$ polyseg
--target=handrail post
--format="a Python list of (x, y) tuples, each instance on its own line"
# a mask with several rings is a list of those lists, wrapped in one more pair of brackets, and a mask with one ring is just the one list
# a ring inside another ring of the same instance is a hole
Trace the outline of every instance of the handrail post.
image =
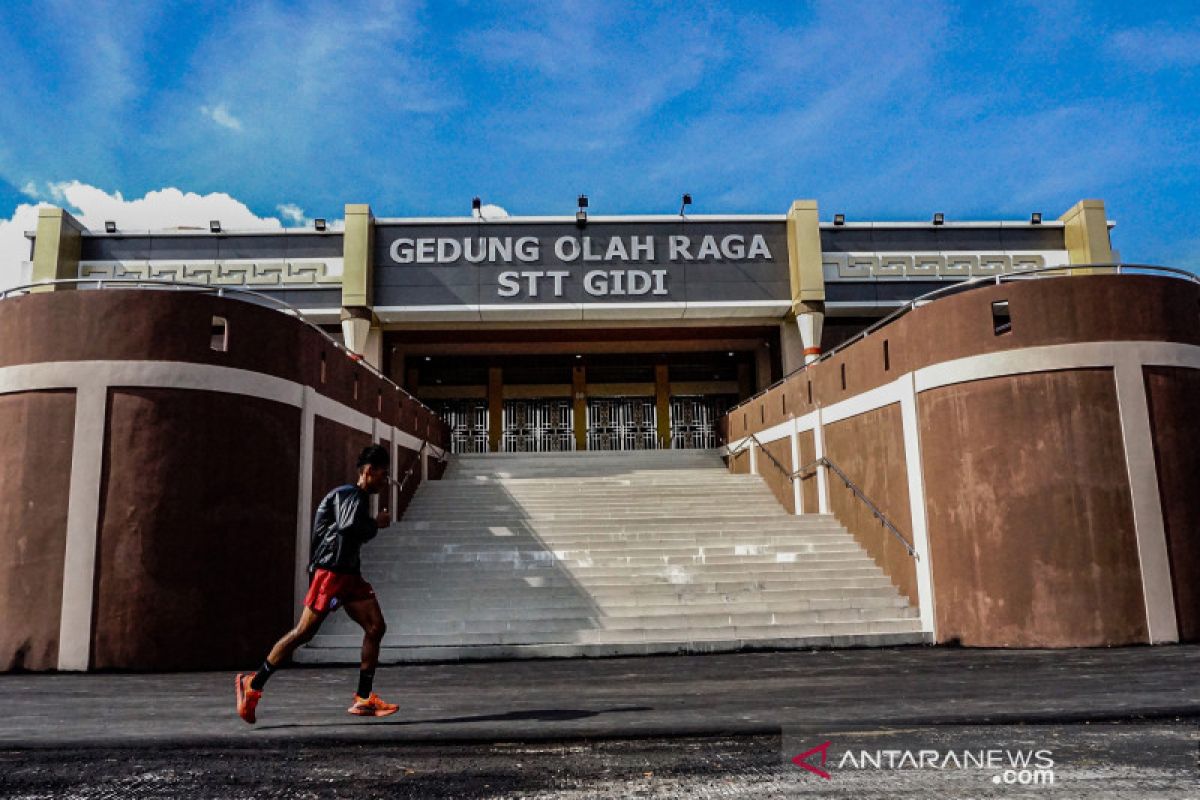
[(755, 475), (759, 475), (758, 462), (758, 456), (756, 446), (757, 439), (752, 439), (749, 445), (749, 474)]

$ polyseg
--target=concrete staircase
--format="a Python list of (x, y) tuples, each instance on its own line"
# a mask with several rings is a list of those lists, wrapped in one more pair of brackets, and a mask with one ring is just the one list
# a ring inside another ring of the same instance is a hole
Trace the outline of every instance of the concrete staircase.
[[(364, 549), (364, 575), (375, 587), (389, 627), (384, 643), (383, 662), (728, 651), (754, 647), (880, 646), (923, 642), (917, 613), (839, 522), (829, 515), (788, 515), (757, 476), (729, 474), (714, 451), (653, 451), (629, 453), (455, 455), (443, 480), (422, 484), (405, 515)], [(343, 614), (334, 614), (297, 659), (308, 662), (357, 662), (362, 632)]]

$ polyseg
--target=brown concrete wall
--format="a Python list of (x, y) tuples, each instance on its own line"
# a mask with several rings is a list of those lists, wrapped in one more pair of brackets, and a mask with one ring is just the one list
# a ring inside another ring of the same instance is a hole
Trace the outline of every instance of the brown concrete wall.
[[(357, 476), (356, 462), (361, 450), (372, 443), (370, 435), (317, 415), (314, 422), (314, 452), (312, 482), (312, 503), (309, 515), (311, 521), (320, 502), (329, 492), (338, 487), (356, 482)], [(402, 509), (404, 504), (397, 504)]]
[[(825, 426), (826, 456), (844, 472), (880, 509), (908, 541), (912, 543), (911, 520), (903, 437), (899, 404), (894, 404)], [(834, 473), (829, 472), (828, 479), (831, 510), (888, 576), (899, 591), (915, 605), (917, 601), (915, 561), (893, 534), (876, 519), (868, 506), (856, 497)]]
[(226, 668), (256, 662), (293, 620), (292, 586), (295, 558), (295, 499), (299, 476), (300, 409), (268, 401), (218, 393), (153, 388), (111, 390), (101, 494), (92, 664), (93, 668), (184, 669)]
[(929, 536), (939, 638), (980, 646), (1083, 646), (1129, 644), (1148, 640), (1131, 504), (1114, 383), (1111, 370), (1075, 370), (989, 379), (922, 392), (918, 401)]
[(758, 455), (758, 471), (781, 505), (791, 513), (795, 513), (795, 504), (792, 483), (787, 474), (796, 468), (792, 463), (790, 438), (766, 444), (765, 450), (777, 459), (782, 468), (774, 463), (762, 451)]
[(1195, 416), (1200, 408), (1200, 370), (1163, 367), (1146, 367), (1145, 377), (1156, 456), (1160, 496), (1163, 510), (1180, 637), (1181, 641), (1200, 642), (1200, 503), (1195, 502), (1200, 483), (1200, 427)]
[(38, 391), (0, 396), (0, 621), (0, 670), (51, 670), (57, 666), (69, 487), (74, 428), (75, 393)]

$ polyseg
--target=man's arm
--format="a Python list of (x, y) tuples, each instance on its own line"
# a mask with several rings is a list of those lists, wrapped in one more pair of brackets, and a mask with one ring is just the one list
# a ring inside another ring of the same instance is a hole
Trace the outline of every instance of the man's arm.
[(342, 535), (363, 542), (369, 541), (377, 535), (379, 525), (376, 519), (371, 518), (369, 507), (369, 502), (364, 502), (365, 496), (360, 492), (348, 492), (339, 499), (337, 525)]

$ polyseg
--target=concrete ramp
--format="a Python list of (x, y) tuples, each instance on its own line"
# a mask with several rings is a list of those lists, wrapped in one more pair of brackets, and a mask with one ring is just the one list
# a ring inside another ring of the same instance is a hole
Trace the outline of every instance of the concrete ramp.
[[(364, 549), (364, 574), (375, 586), (388, 623), (382, 659), (385, 663), (486, 658), (595, 656), (774, 648), (882, 646), (923, 642), (917, 612), (844, 528), (830, 515), (791, 515), (782, 509), (758, 476), (730, 474), (714, 451), (645, 451), (628, 453), (501, 454), (455, 456), (443, 480), (422, 483), (404, 517)], [(329, 619), (314, 641), (296, 656), (304, 662), (357, 662), (362, 638), (358, 627), (340, 612)]]

